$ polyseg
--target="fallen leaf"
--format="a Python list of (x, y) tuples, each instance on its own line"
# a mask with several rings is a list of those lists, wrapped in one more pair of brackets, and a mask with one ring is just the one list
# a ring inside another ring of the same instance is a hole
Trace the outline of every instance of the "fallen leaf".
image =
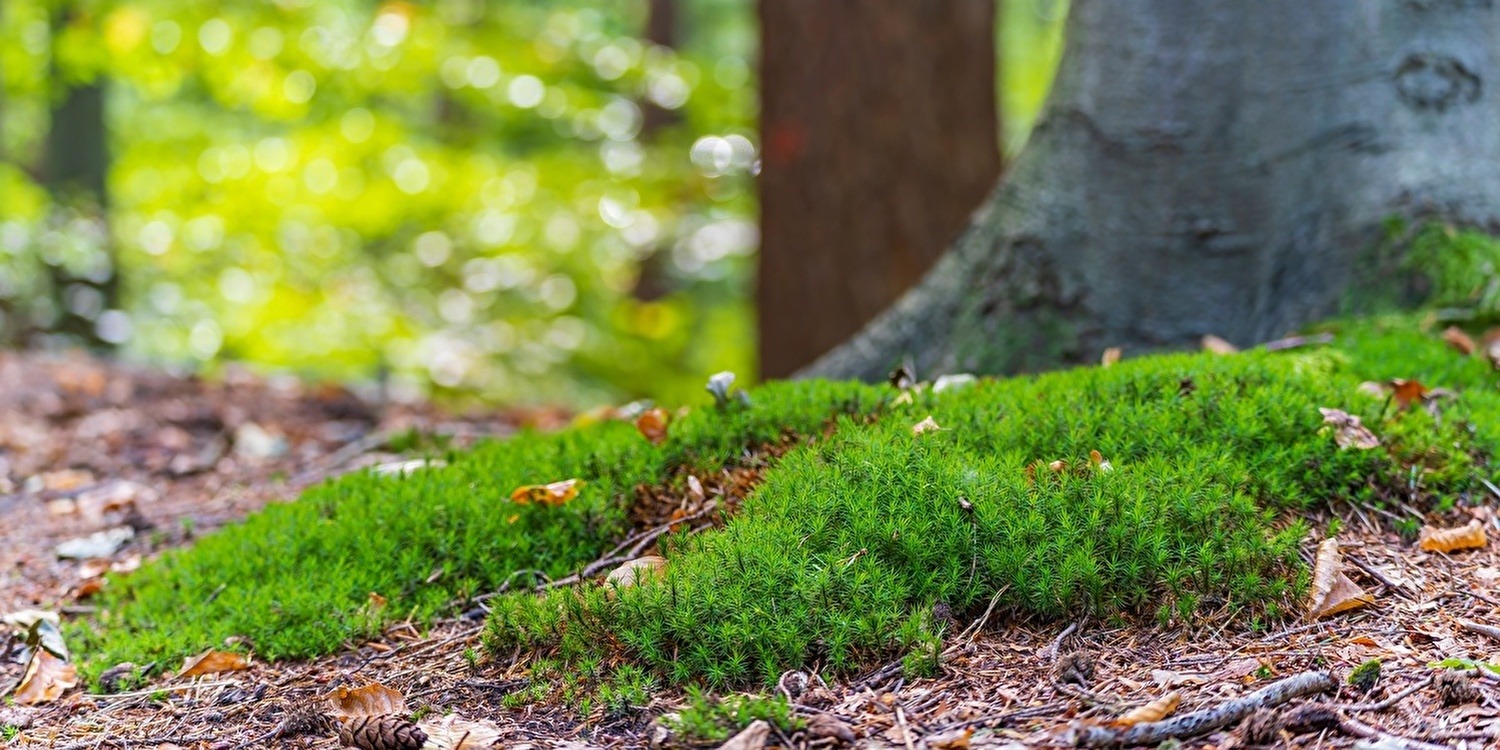
[(1048, 466), (1051, 471), (1055, 473), (1060, 473), (1066, 471), (1068, 465), (1065, 460), (1056, 460), (1049, 463)]
[(974, 385), (978, 381), (974, 375), (965, 373), (954, 374), (939, 376), (932, 386), (932, 393), (941, 393), (952, 390), (956, 390)]
[(1393, 397), (1400, 409), (1406, 409), (1413, 403), (1420, 401), (1428, 394), (1428, 390), (1420, 381), (1397, 378), (1390, 381)]
[(420, 470), (432, 468), (441, 468), (446, 466), (446, 462), (438, 459), (413, 459), (382, 464), (374, 467), (373, 471), (376, 475), (404, 477)]
[(25, 630), (29, 630), (38, 621), (48, 621), (54, 626), (60, 625), (60, 616), (54, 612), (32, 609), (10, 612), (0, 617), (0, 621), (7, 625)]
[(857, 738), (853, 730), (849, 725), (832, 714), (820, 712), (813, 715), (807, 722), (806, 730), (811, 739), (832, 739), (845, 744), (853, 744)]
[(583, 481), (577, 479), (570, 479), (542, 485), (527, 485), (516, 488), (512, 493), (510, 497), (512, 501), (518, 504), (523, 504), (537, 503), (556, 506), (563, 504), (577, 496)]
[(14, 703), (23, 705), (55, 702), (65, 691), (77, 685), (77, 676), (76, 667), (45, 649), (39, 649), (33, 653), (20, 683), (13, 696)]
[(1101, 453), (1097, 450), (1090, 450), (1090, 462), (1095, 468), (1101, 472), (1106, 473), (1113, 470), (1112, 464), (1103, 458)]
[(970, 746), (970, 740), (975, 730), (971, 726), (930, 735), (923, 738), (924, 744), (931, 750), (968, 750)]
[(1364, 381), (1357, 386), (1357, 391), (1360, 393), (1376, 399), (1384, 399), (1388, 394), (1388, 387), (1384, 384), (1372, 381)]
[(1120, 361), (1122, 356), (1122, 349), (1119, 347), (1109, 347), (1104, 350), (1101, 356), (1100, 367), (1108, 367), (1112, 366)]
[(1342, 572), (1341, 557), (1336, 538), (1329, 538), (1320, 543), (1314, 567), (1309, 599), (1309, 618), (1314, 620), (1373, 603), (1374, 598), (1351, 580)]
[(134, 529), (129, 526), (121, 526), (92, 534), (86, 537), (75, 538), (57, 545), (55, 552), (58, 557), (64, 559), (84, 559), (105, 558), (111, 556), (136, 535)]
[(406, 714), (408, 710), (404, 695), (379, 683), (372, 683), (358, 688), (339, 687), (327, 696), (331, 714), (336, 718), (345, 719), (367, 716), (395, 714)]
[(1207, 680), (1204, 676), (1185, 674), (1169, 670), (1153, 669), (1151, 673), (1152, 679), (1160, 688), (1168, 689), (1185, 685), (1197, 685), (1204, 684)]
[(1379, 438), (1362, 425), (1360, 418), (1338, 409), (1320, 408), (1324, 423), (1331, 425), (1335, 428), (1334, 438), (1340, 448), (1373, 449), (1380, 445)]
[(1167, 693), (1160, 698), (1138, 707), (1124, 714), (1113, 722), (1114, 726), (1121, 728), (1131, 727), (1137, 724), (1159, 721), (1171, 715), (1177, 708), (1181, 700), (1180, 694), (1175, 691)]
[(1201, 345), (1204, 350), (1216, 354), (1225, 355), (1237, 353), (1239, 349), (1227, 341), (1215, 335), (1210, 334), (1202, 336)]
[(428, 736), (423, 750), (477, 750), (494, 746), (502, 736), (501, 730), (495, 722), (488, 720), (465, 720), (456, 715), (449, 715), (439, 719), (432, 719), (418, 722), (417, 726)]
[(71, 592), (71, 596), (76, 600), (81, 600), (86, 599), (100, 592), (103, 588), (105, 583), (105, 579), (101, 577), (95, 577), (81, 581)]
[(373, 610), (382, 610), (387, 606), (388, 602), (387, 598), (381, 595), (377, 592), (371, 591), (368, 595), (368, 607)]
[(1475, 340), (1462, 330), (1454, 326), (1450, 326), (1443, 331), (1442, 339), (1456, 350), (1465, 356), (1471, 355), (1477, 347)]
[(1482, 548), (1487, 545), (1487, 538), (1483, 523), (1478, 519), (1474, 519), (1464, 526), (1453, 528), (1441, 529), (1425, 525), (1421, 532), (1419, 545), (1421, 549), (1448, 553), (1459, 550)]
[(198, 655), (186, 658), (182, 667), (177, 676), (181, 678), (194, 677), (218, 673), (244, 670), (248, 668), (248, 662), (243, 655), (231, 652), (227, 652), (211, 649)]
[(920, 435), (930, 431), (937, 431), (942, 429), (934, 419), (931, 415), (911, 427), (913, 435)]
[(670, 414), (664, 409), (657, 407), (642, 412), (636, 419), (634, 423), (638, 431), (653, 445), (660, 445), (667, 439)]
[(748, 725), (740, 732), (721, 745), (719, 750), (760, 750), (766, 746), (770, 731), (770, 725), (764, 720), (757, 719)]
[(618, 588), (634, 586), (640, 581), (653, 579), (659, 576), (666, 566), (665, 558), (655, 555), (647, 555), (624, 562), (609, 573), (605, 582)]

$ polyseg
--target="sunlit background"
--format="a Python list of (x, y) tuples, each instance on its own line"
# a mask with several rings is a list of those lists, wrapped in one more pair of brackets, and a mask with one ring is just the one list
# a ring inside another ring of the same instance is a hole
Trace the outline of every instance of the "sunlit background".
[[(585, 404), (646, 396), (675, 402), (701, 390), (707, 374), (728, 368), (753, 379), (753, 312), (750, 305), (757, 237), (756, 25), (753, 0), (677, 0), (678, 32), (671, 48), (645, 40), (646, 0), (440, 0), (428, 3), (333, 0), (103, 0), (0, 0), (0, 331), (9, 345), (58, 346), (80, 326), (136, 361), (208, 371), (228, 360), (325, 379), (385, 383), (398, 398), (435, 394), (498, 401)], [(1044, 97), (1060, 47), (1063, 0), (1016, 0), (1002, 4), (998, 43), (1004, 148), (1018, 150)], [(48, 184), (43, 170), (50, 140), (89, 126), (85, 118), (53, 122), (69, 96), (102, 91), (109, 159), (104, 205), (87, 190)]]

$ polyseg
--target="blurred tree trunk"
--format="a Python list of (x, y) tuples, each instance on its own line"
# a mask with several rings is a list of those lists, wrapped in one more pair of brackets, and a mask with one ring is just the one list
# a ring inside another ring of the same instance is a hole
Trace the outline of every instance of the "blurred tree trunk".
[(995, 75), (995, 0), (761, 0), (762, 171), (759, 178), (762, 236), (758, 292), (762, 376), (784, 376), (803, 366), (856, 331), (918, 281), (959, 233), (1000, 172)]
[[(648, 7), (648, 16), (645, 31), (645, 40), (658, 47), (675, 48), (678, 42), (678, 33), (679, 15), (677, 11), (677, 0), (650, 0)], [(647, 100), (643, 105), (643, 116), (642, 133), (644, 138), (649, 139), (659, 130), (676, 123), (680, 115), (675, 111), (667, 109)]]
[(1048, 107), (1021, 156), (960, 239), (922, 283), (859, 334), (806, 370), (806, 374), (875, 379), (907, 355), (927, 371), (1006, 372), (1095, 359), (1104, 347), (1187, 348), (1212, 333), (1244, 347), (1357, 305), (1392, 267), (1373, 253), (1392, 217), (1431, 217), (1493, 229), (1500, 225), (1500, 12), (1494, 3), (1463, 0), (1346, 1), (1240, 0), (1073, 0), (1066, 47)]
[[(43, 173), (46, 185), (58, 207), (76, 209), (107, 228), (101, 233), (103, 246), (96, 249), (102, 255), (81, 272), (58, 265), (51, 265), (54, 301), (61, 313), (53, 331), (74, 337), (94, 347), (107, 344), (97, 334), (95, 322), (101, 312), (116, 308), (118, 304), (118, 279), (107, 224), (108, 201), (107, 178), (110, 163), (105, 112), (105, 83), (101, 78), (85, 83), (72, 83), (69, 76), (59, 69), (54, 50), (52, 82), (61, 89), (54, 92), (45, 149)], [(53, 36), (55, 41), (73, 19), (75, 9), (66, 6), (54, 12)]]

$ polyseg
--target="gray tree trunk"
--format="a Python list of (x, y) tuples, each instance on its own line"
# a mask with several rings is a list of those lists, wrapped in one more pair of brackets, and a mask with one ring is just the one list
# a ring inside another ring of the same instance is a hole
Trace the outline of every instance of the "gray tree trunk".
[(1182, 348), (1211, 333), (1243, 346), (1272, 338), (1358, 302), (1363, 275), (1388, 217), (1421, 215), (1492, 227), (1500, 211), (1500, 12), (1492, 0), (1074, 0), (1064, 55), (1046, 112), (1012, 171), (974, 216), (965, 234), (920, 285), (855, 337), (803, 370), (804, 375), (877, 379), (908, 355), (924, 375), (938, 371), (1008, 372), (1092, 359), (1105, 347)]

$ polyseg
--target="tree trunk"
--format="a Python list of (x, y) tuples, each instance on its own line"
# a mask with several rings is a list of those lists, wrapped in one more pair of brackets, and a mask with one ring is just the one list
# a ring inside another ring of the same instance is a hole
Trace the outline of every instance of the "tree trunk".
[(760, 0), (763, 160), (759, 179), (762, 235), (758, 293), (762, 375), (787, 375), (848, 337), (916, 283), (963, 228), (969, 212), (992, 187), (1000, 169), (995, 91), (995, 0)]
[(877, 379), (905, 355), (930, 371), (1008, 372), (1092, 359), (1105, 347), (1180, 348), (1213, 333), (1241, 346), (1272, 338), (1355, 303), (1384, 220), (1396, 215), (1438, 215), (1458, 222), (1491, 225), (1500, 214), (1500, 15), (1492, 0), (1287, 0), (1182, 2), (1178, 0), (1074, 0), (1063, 61), (1046, 112), (1010, 175), (977, 212), (964, 235), (923, 283), (855, 337), (805, 370), (808, 375)]
[[(107, 179), (109, 163), (105, 114), (105, 87), (102, 79), (91, 82), (70, 85), (54, 100), (45, 147), (44, 181), (58, 205), (73, 207), (106, 223), (108, 204)], [(118, 303), (118, 277), (107, 231), (102, 259), (85, 273), (78, 275), (61, 266), (51, 266), (54, 301), (61, 313), (52, 330), (74, 337), (91, 346), (107, 345), (97, 333), (95, 322), (100, 312), (116, 308)], [(55, 17), (54, 37), (71, 21), (72, 8), (62, 8)], [(65, 78), (54, 71), (54, 82)], [(84, 296), (90, 297), (92, 302), (82, 302)]]

